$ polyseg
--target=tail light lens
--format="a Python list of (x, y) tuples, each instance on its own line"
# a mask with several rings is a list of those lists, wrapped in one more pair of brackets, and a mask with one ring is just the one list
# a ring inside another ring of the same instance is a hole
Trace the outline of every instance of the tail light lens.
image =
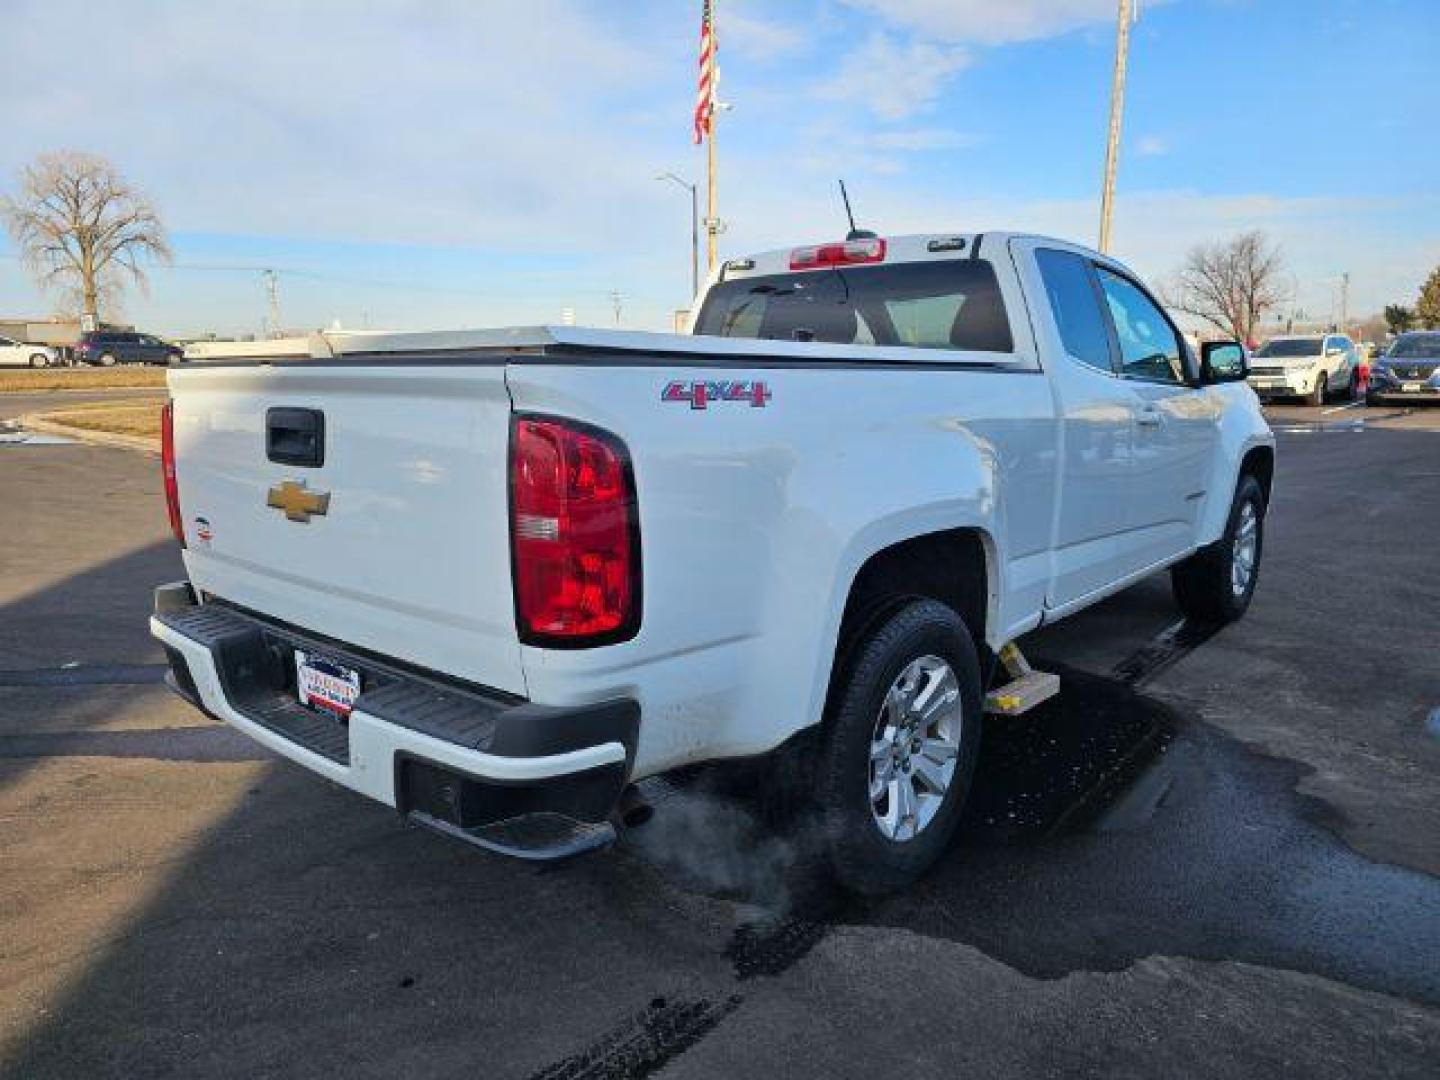
[(522, 642), (553, 647), (579, 647), (625, 640), (637, 631), (640, 613), (639, 537), (633, 476), (625, 446), (611, 434), (570, 421), (518, 416), (512, 424), (510, 466), (513, 577), (517, 620)]
[(791, 270), (804, 270), (833, 266), (874, 263), (884, 261), (887, 245), (885, 239), (872, 238), (826, 244), (792, 250), (789, 265)]
[(167, 400), (162, 408), (161, 437), (161, 458), (165, 497), (172, 533), (181, 546), (185, 546), (184, 530), (179, 501), (175, 462), (173, 401)]

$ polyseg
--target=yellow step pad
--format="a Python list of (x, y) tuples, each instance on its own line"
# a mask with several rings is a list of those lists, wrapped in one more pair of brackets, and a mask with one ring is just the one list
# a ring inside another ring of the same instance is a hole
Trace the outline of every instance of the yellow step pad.
[(1060, 679), (1057, 674), (1031, 670), (1024, 675), (986, 694), (986, 709), (988, 713), (1013, 716), (1023, 714), (1059, 693)]

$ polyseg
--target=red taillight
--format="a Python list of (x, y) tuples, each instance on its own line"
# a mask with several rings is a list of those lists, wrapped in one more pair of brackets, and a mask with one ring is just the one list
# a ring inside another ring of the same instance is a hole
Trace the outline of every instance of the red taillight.
[(173, 401), (167, 400), (162, 409), (161, 438), (161, 458), (165, 497), (172, 533), (181, 546), (185, 546), (184, 530), (179, 501), (175, 462)]
[(803, 270), (831, 266), (882, 262), (886, 253), (886, 240), (878, 238), (847, 241), (795, 249), (790, 253), (790, 270)]
[(512, 425), (510, 469), (513, 570), (516, 613), (522, 641), (532, 644), (562, 646), (601, 644), (632, 637), (639, 623), (640, 597), (638, 530), (633, 479), (624, 445), (612, 435), (569, 421), (519, 416)]

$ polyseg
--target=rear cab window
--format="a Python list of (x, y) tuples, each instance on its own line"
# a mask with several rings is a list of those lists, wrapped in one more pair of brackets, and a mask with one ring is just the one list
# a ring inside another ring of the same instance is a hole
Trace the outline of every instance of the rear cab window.
[(1035, 257), (1063, 346), (1070, 356), (1084, 365), (1106, 373), (1114, 372), (1109, 336), (1097, 294), (1091, 279), (1088, 261), (1079, 255), (1057, 249), (1037, 248)]
[(846, 266), (759, 276), (720, 282), (709, 291), (695, 325), (696, 334), (781, 341), (811, 341), (845, 345), (875, 345), (950, 350), (1013, 353), (1015, 349), (1008, 316), (993, 266), (986, 260), (966, 258), (874, 266)]

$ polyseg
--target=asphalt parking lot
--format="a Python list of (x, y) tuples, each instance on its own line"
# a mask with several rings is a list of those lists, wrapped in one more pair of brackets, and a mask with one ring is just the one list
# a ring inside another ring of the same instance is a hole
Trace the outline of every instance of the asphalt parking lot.
[[(611, 851), (541, 868), (485, 855), (408, 827), (394, 815), (276, 758), (169, 697), (145, 623), (151, 586), (183, 576), (166, 525), (155, 460), (129, 451), (0, 440), (0, 502), (6, 527), (0, 566), (0, 1073), (7, 1077), (450, 1076), (518, 1077), (771, 1075), (1435, 1076), (1440, 1047), (1440, 410), (1272, 408), (1281, 447), (1260, 590), (1248, 618), (1217, 633), (1179, 624), (1164, 578), (1147, 583), (1027, 640), (1027, 652), (1065, 676), (1061, 699), (1028, 719), (991, 723), (963, 835), (939, 871), (903, 896), (861, 904), (809, 888), (802, 845), (759, 824), (733, 775), (702, 775), (649, 785), (657, 814)], [(35, 406), (0, 400), (0, 420)]]

